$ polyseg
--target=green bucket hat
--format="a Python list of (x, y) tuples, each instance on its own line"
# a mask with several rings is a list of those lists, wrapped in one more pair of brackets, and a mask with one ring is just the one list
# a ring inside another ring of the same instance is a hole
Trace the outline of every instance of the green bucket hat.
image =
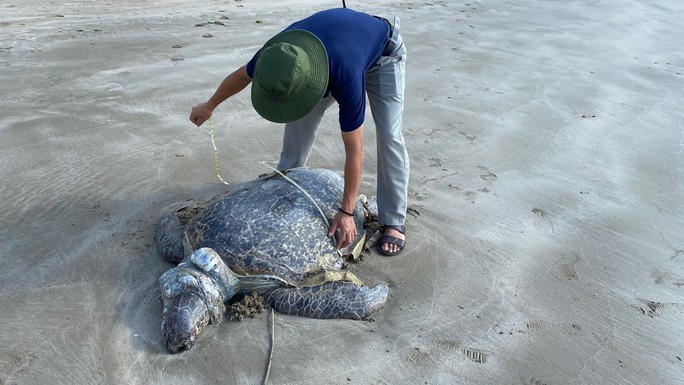
[(329, 68), (327, 52), (321, 41), (313, 33), (303, 30), (290, 30), (278, 34), (265, 43), (255, 66), (251, 95), (252, 103), (256, 111), (267, 120), (278, 123), (291, 122), (303, 117), (321, 100), (327, 88), (329, 75)]

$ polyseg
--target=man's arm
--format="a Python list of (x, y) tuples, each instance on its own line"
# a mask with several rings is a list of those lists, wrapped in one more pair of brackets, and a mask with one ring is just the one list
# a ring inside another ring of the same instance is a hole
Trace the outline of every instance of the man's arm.
[[(344, 144), (346, 156), (344, 170), (344, 191), (341, 205), (341, 209), (349, 213), (353, 213), (355, 208), (357, 198), (362, 174), (364, 154), (363, 151), (364, 127), (362, 124), (359, 128), (349, 132), (342, 132), (342, 137)], [(337, 248), (347, 247), (356, 238), (357, 232), (356, 225), (354, 217), (339, 211), (335, 216), (328, 235), (331, 236), (339, 229)]]
[(349, 132), (342, 132), (342, 138), (344, 143), (346, 158), (345, 157), (344, 176), (345, 185), (344, 188), (344, 193), (341, 207), (346, 211), (350, 212), (354, 211), (362, 175), (364, 155), (363, 149), (364, 127), (362, 124), (359, 128)]
[(238, 93), (251, 83), (252, 80), (247, 73), (245, 66), (242, 66), (225, 78), (211, 97), (207, 102), (199, 104), (192, 108), (190, 119), (195, 125), (200, 126), (211, 117), (214, 109), (228, 98)]

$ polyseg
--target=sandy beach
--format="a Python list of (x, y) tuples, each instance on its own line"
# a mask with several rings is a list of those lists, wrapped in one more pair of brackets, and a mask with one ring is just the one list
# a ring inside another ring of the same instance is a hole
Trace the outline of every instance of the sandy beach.
[[(247, 62), (267, 39), (293, 22), (319, 10), (341, 6), (341, 1), (171, 0), (109, 2), (77, 0), (64, 3), (10, 0), (0, 7), (0, 384), (261, 384), (274, 342), (268, 384), (500, 384), (504, 385), (613, 384), (681, 384), (684, 378), (684, 121), (681, 110), (684, 103), (684, 3), (675, 0), (585, 1), (347, 1), (347, 6), (373, 14), (401, 17), (401, 33), (408, 49), (404, 132), (411, 161), (407, 248), (399, 257), (385, 258), (374, 252), (349, 268), (368, 283), (388, 282), (392, 289), (388, 304), (369, 321), (315, 320), (276, 314), (272, 337), (270, 312), (242, 322), (228, 321), (208, 330), (194, 349), (175, 356), (167, 353), (160, 327), (162, 307), (158, 277), (173, 266), (161, 258), (154, 247), (154, 229), (163, 214), (190, 200), (208, 199), (225, 187), (217, 178), (209, 124), (197, 128), (187, 120), (192, 106), (207, 99), (226, 75)], [(252, 109), (248, 89), (217, 108), (213, 118), (222, 177), (232, 184), (253, 179), (277, 163), (282, 141), (282, 126), (264, 120)], [(323, 119), (308, 165), (341, 171), (345, 159), (334, 107)], [(368, 113), (362, 194), (374, 195), (376, 163), (374, 125)]]

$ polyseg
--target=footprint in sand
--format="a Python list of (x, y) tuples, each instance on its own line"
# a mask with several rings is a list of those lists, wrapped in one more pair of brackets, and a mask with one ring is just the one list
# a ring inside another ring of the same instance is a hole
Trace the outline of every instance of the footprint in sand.
[[(479, 165), (475, 165), (479, 170), (483, 172), (480, 176), (481, 180), (485, 181), (484, 185), (477, 190), (482, 193), (491, 193), (492, 189), (493, 182), (497, 180), (497, 175), (492, 172), (486, 167)], [(470, 203), (475, 203), (476, 198), (479, 194), (476, 192), (471, 190), (467, 190), (464, 194), (465, 200)]]
[(489, 182), (493, 182), (497, 179), (497, 175), (492, 172), (487, 168), (483, 166), (477, 165), (479, 166), (475, 166), (482, 171), (484, 171), (484, 173), (480, 176), (482, 180)]
[(564, 262), (560, 264), (560, 277), (567, 280), (574, 280), (578, 278), (578, 275), (575, 268), (576, 264), (581, 261), (581, 258), (575, 255), (576, 256), (562, 256), (560, 261)]
[(679, 315), (684, 314), (684, 304), (680, 303), (664, 303), (655, 301), (639, 300), (646, 305), (642, 306), (632, 305), (632, 306), (640, 310), (642, 314), (647, 315), (653, 318), (664, 315), (664, 314), (673, 313)]
[(526, 324), (526, 329), (529, 334), (537, 335), (544, 334), (554, 333), (567, 334), (576, 334), (580, 332), (582, 328), (579, 324), (559, 323), (533, 322), (530, 322)]
[(426, 346), (416, 347), (408, 351), (407, 361), (414, 366), (420, 366), (425, 369), (430, 366), (436, 368), (442, 368), (461, 361), (460, 359), (454, 359), (459, 355), (464, 355), (471, 361), (480, 364), (486, 363), (491, 353), (487, 351), (480, 349), (465, 347), (461, 347), (457, 340), (445, 340), (443, 341), (434, 341)]
[(661, 271), (657, 269), (653, 269), (651, 272), (651, 276), (654, 280), (654, 283), (658, 284), (662, 284), (663, 283), (667, 280), (671, 278), (671, 273), (667, 272), (661, 272)]
[(482, 364), (486, 363), (489, 355), (489, 353), (479, 349), (467, 348), (463, 348), (462, 353), (466, 355), (467, 358), (476, 363), (478, 363)]
[(552, 222), (549, 217), (549, 214), (545, 210), (538, 208), (533, 208), (532, 213), (536, 216), (535, 227), (539, 229), (546, 229), (552, 233), (554, 232), (554, 227)]

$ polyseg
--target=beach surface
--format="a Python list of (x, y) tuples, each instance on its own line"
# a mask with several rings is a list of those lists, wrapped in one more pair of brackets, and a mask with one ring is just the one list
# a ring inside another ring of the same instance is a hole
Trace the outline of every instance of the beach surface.
[[(162, 215), (193, 200), (206, 200), (226, 187), (217, 178), (209, 124), (197, 128), (187, 120), (192, 106), (207, 99), (225, 76), (248, 61), (267, 39), (296, 20), (323, 9), (342, 6), (340, 1), (173, 0), (52, 2), (8, 0), (0, 9), (0, 384), (261, 384), (270, 364), (269, 384), (681, 384), (684, 377), (684, 128), (684, 23), (684, 3), (678, 0), (578, 1), (347, 1), (347, 6), (376, 15), (401, 17), (401, 33), (408, 49), (404, 132), (411, 161), (407, 246), (401, 255), (390, 259), (373, 252), (349, 268), (368, 283), (389, 282), (391, 299), (370, 321), (316, 320), (294, 317), (266, 312), (242, 322), (228, 321), (207, 330), (194, 349), (174, 356), (166, 351), (160, 328), (162, 308), (158, 277), (171, 267), (154, 248), (154, 229)], [(218, 107), (213, 118), (221, 174), (230, 184), (254, 179), (278, 162), (283, 128), (256, 115), (247, 90)], [(308, 165), (341, 171), (345, 159), (334, 107), (323, 119)], [(376, 162), (374, 125), (368, 113), (362, 194), (374, 195)]]

